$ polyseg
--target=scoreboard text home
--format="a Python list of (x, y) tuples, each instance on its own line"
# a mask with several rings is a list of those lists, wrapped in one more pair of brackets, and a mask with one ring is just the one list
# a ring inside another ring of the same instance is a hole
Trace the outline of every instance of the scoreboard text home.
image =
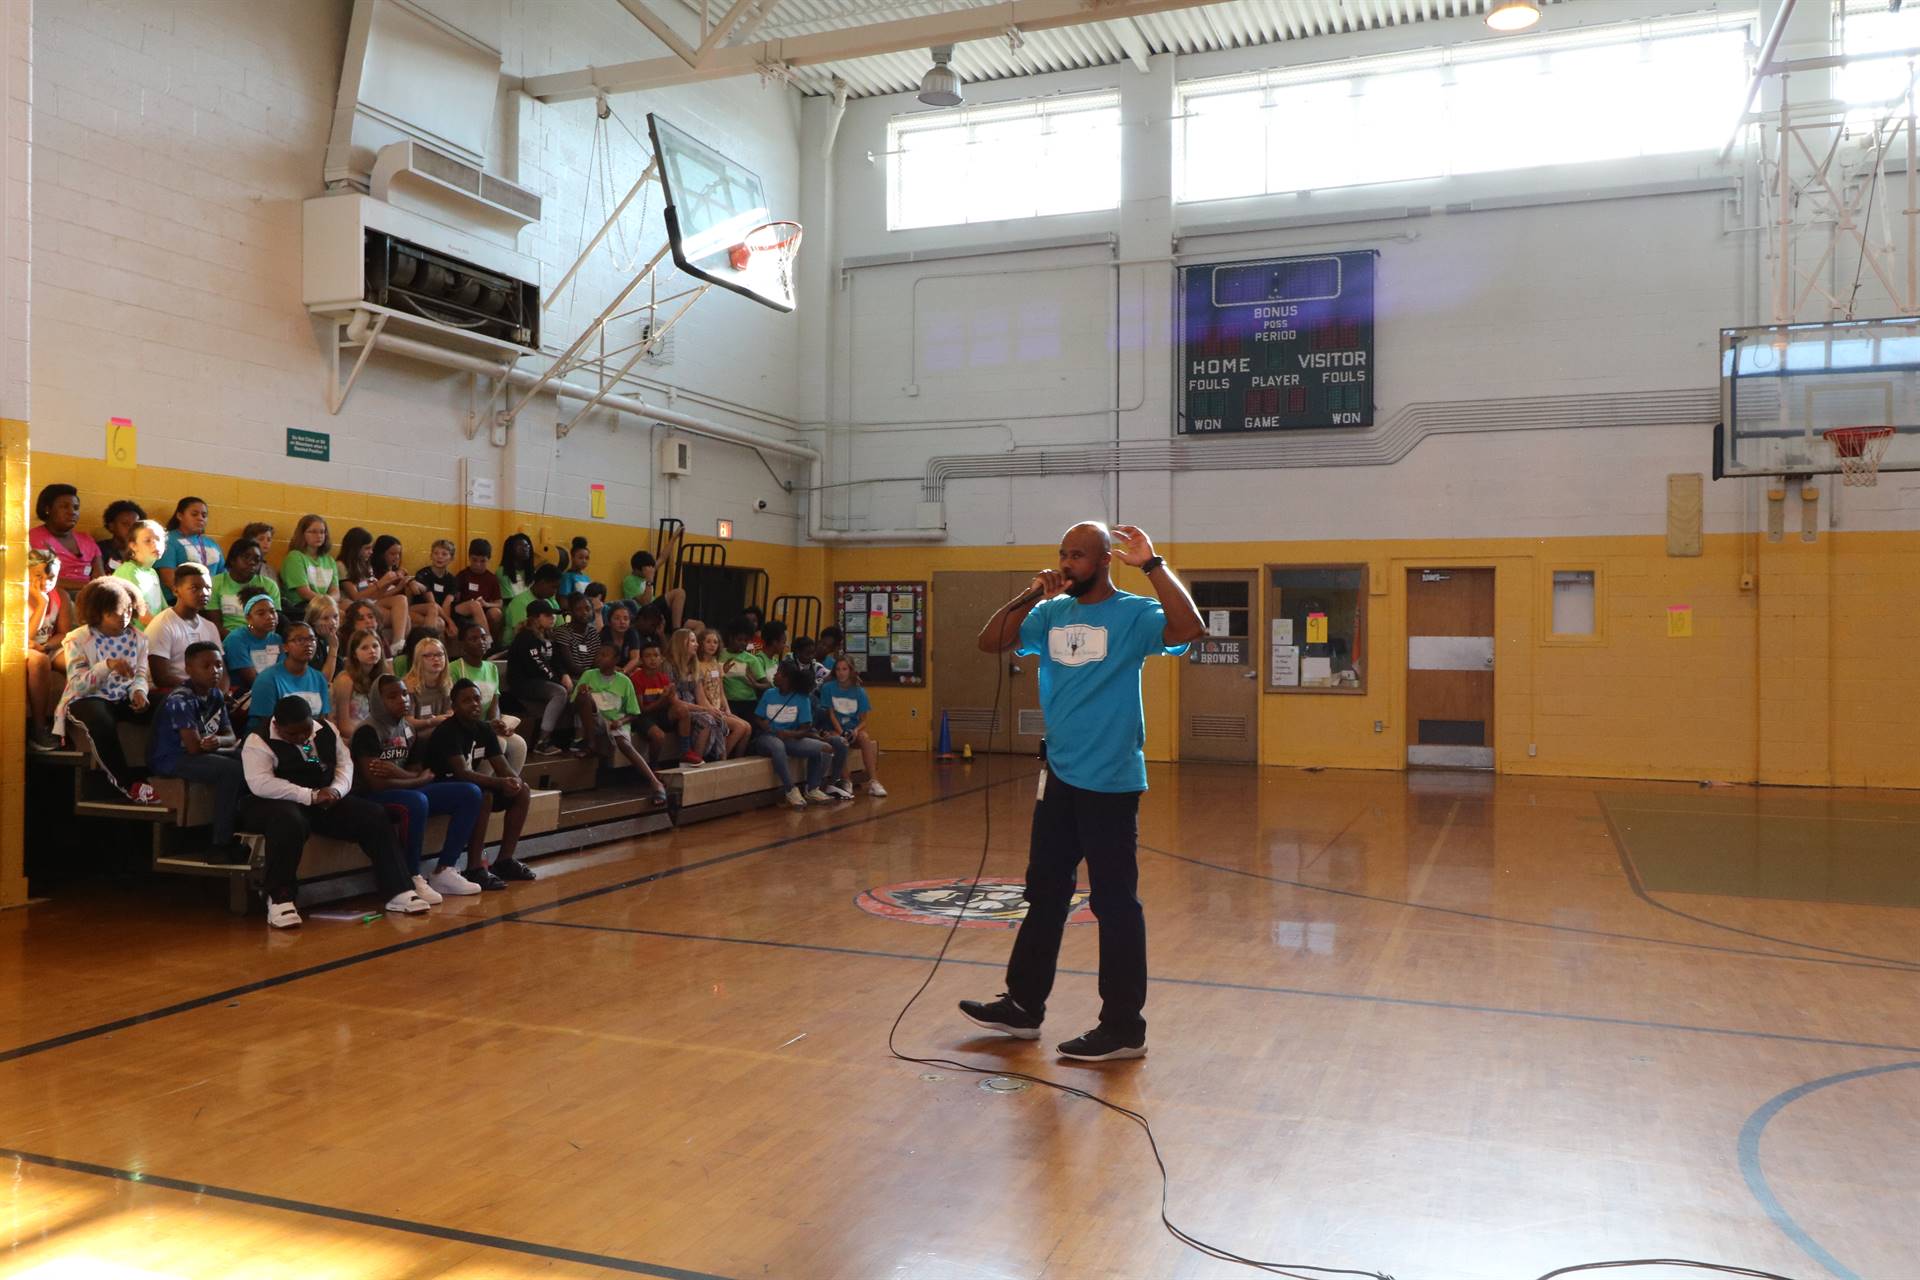
[(1186, 434), (1371, 426), (1374, 419), (1374, 251), (1361, 251), (1304, 257), (1192, 266), (1180, 270), (1180, 403), (1176, 430)]

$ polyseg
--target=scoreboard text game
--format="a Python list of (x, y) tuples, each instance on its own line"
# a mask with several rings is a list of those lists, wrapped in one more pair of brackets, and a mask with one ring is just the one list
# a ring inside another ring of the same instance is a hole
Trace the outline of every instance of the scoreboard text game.
[(1374, 419), (1374, 251), (1359, 251), (1315, 256), (1193, 266), (1181, 268), (1180, 406), (1177, 433), (1188, 434), (1371, 426)]

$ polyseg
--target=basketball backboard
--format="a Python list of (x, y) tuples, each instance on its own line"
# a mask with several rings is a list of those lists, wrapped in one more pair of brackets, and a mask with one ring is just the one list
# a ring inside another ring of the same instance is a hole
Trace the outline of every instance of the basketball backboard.
[(1891, 426), (1896, 429), (1879, 468), (1886, 471), (1920, 470), (1920, 316), (1852, 321), (1730, 328), (1721, 330), (1722, 405), (1717, 476), (1809, 475), (1840, 472), (1842, 466), (1822, 432), (1836, 427)]
[(797, 223), (753, 234), (781, 216), (770, 211), (759, 176), (651, 112), (647, 121), (665, 197), (664, 218), (673, 259), (683, 272), (786, 313), (795, 308), (792, 254), (770, 246), (789, 236), (798, 237)]

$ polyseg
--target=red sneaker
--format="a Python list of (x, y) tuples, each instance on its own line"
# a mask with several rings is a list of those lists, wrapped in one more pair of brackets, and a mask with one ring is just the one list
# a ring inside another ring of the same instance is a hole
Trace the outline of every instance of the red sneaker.
[(703, 757), (696, 753), (690, 751), (682, 755), (682, 763), (685, 765), (698, 765), (704, 763)]

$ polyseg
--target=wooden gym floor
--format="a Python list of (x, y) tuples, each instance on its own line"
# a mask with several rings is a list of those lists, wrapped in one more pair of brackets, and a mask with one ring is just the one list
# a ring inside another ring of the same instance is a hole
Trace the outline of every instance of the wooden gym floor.
[[(1033, 785), (1027, 759), (949, 767), (890, 755), (891, 798), (802, 813), (766, 810), (545, 864), (540, 883), (372, 924), (313, 921), (292, 937), (229, 918), (179, 884), (108, 885), (0, 917), (0, 1275), (62, 1278), (660, 1276), (943, 1280), (1216, 1277), (1250, 1274), (1180, 1249), (1157, 1225), (1158, 1180), (1138, 1130), (1086, 1102), (890, 1060), (886, 1029), (941, 942), (941, 930), (859, 910), (869, 888), (971, 873), (992, 800), (992, 875), (1019, 876)], [(1570, 1262), (1638, 1256), (1693, 1256), (1807, 1277), (1920, 1277), (1920, 944), (1913, 925), (1920, 797), (1184, 765), (1153, 768), (1140, 855), (1155, 975), (1146, 1062), (1068, 1068), (1048, 1048), (1093, 1021), (1095, 930), (1070, 928), (1047, 1039), (1039, 1045), (970, 1036), (952, 1001), (996, 994), (1009, 932), (962, 929), (947, 967), (901, 1030), (908, 1050), (1051, 1074), (1150, 1113), (1173, 1173), (1173, 1215), (1201, 1237), (1265, 1258), (1388, 1271), (1401, 1280), (1527, 1280)]]

